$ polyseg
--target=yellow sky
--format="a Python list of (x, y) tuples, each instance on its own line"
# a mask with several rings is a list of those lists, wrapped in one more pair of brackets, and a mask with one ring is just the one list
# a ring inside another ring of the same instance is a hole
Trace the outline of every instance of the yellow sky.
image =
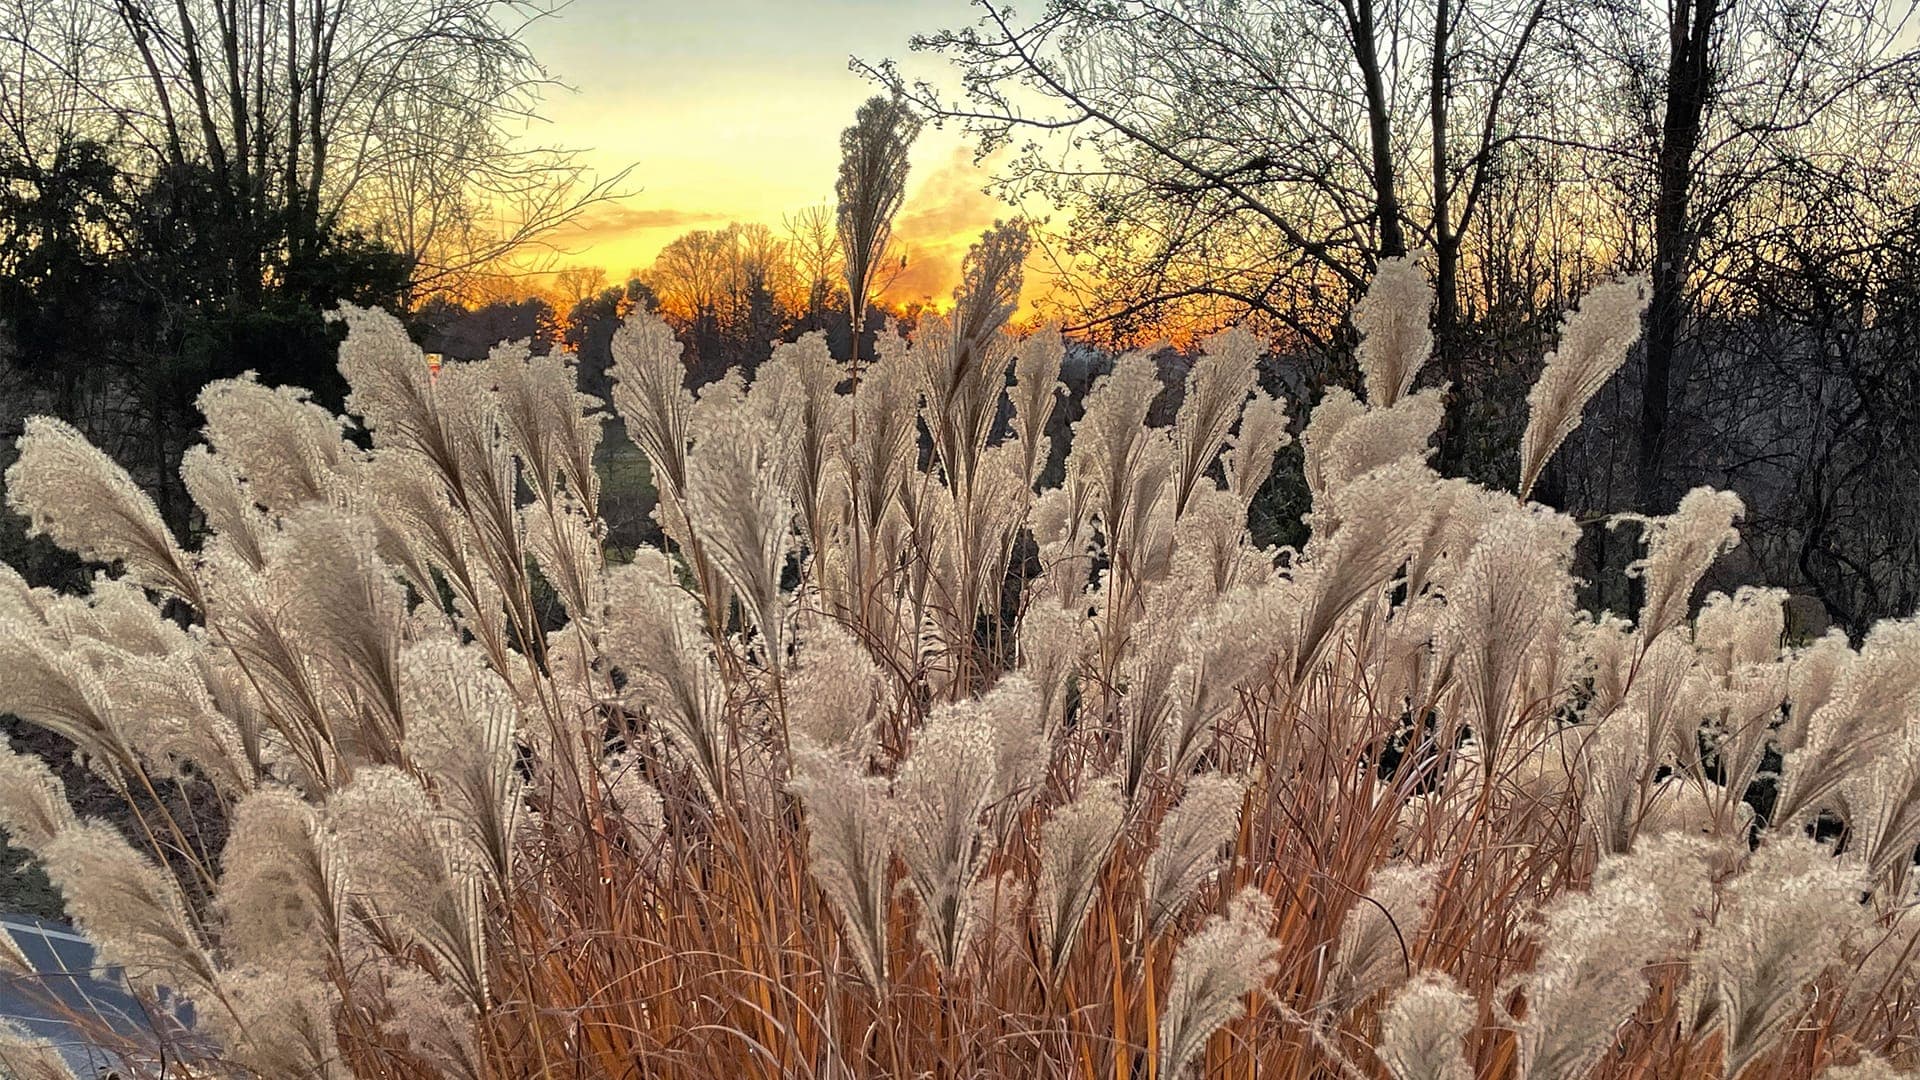
[[(832, 199), (840, 132), (875, 86), (847, 68), (850, 54), (871, 60), (895, 57), (910, 75), (942, 76), (940, 61), (908, 52), (910, 34), (969, 23), (974, 15), (962, 0), (917, 0), (774, 3), (763, 0), (693, 0), (675, 3), (574, 0), (558, 17), (531, 28), (528, 41), (550, 73), (574, 89), (552, 93), (541, 110), (549, 122), (534, 134), (542, 140), (586, 149), (589, 163), (607, 172), (632, 164), (633, 198), (593, 209), (574, 232), (562, 236), (558, 265), (600, 266), (615, 280), (649, 264), (659, 248), (689, 229), (722, 227), (730, 221), (758, 221), (779, 228), (784, 214)], [(896, 238), (907, 246), (909, 269), (889, 292), (897, 301), (926, 296), (944, 299), (957, 282), (959, 261), (968, 244), (1009, 209), (980, 190), (986, 177), (957, 131), (929, 129), (914, 146), (906, 203), (896, 223)]]

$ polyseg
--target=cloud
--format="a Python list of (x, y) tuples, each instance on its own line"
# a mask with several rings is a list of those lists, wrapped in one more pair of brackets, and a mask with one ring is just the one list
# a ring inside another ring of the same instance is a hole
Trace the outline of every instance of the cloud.
[(657, 229), (682, 228), (700, 224), (726, 220), (727, 215), (715, 212), (667, 208), (638, 207), (620, 204), (604, 204), (587, 209), (572, 223), (571, 228), (601, 240), (623, 234)]
[(1012, 209), (983, 190), (990, 174), (982, 167), (974, 164), (971, 150), (957, 146), (948, 159), (932, 169), (917, 185), (913, 185), (894, 226), (894, 242), (906, 253), (908, 265), (884, 292), (887, 299), (897, 302), (929, 298), (945, 303), (960, 280), (962, 261), (968, 249), (998, 219), (1011, 216)]

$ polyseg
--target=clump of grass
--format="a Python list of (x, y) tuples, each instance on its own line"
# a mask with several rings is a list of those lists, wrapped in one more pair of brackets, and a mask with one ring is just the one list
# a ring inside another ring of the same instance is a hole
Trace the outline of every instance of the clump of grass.
[[(17, 752), (0, 753), (0, 825), (44, 863), (82, 925), (141, 994), (191, 997), (208, 1038), (167, 1046), (103, 1032), (136, 1076), (307, 1077), (1540, 1077), (1882, 1075), (1915, 1054), (1911, 851), (1920, 830), (1920, 622), (1884, 624), (1857, 650), (1839, 639), (1783, 649), (1778, 592), (1712, 598), (1690, 619), (1696, 582), (1735, 535), (1738, 499), (1704, 490), (1646, 526), (1646, 609), (1638, 624), (1576, 611), (1569, 567), (1576, 526), (1523, 494), (1632, 339), (1638, 291), (1609, 285), (1573, 318), (1536, 394), (1516, 495), (1434, 475), (1425, 462), (1442, 398), (1414, 388), (1431, 345), (1418, 266), (1393, 263), (1359, 312), (1366, 397), (1332, 393), (1304, 427), (1310, 534), (1298, 550), (1263, 550), (1248, 535), (1249, 506), (1288, 439), (1284, 405), (1253, 389), (1259, 343), (1241, 333), (1209, 339), (1169, 425), (1147, 423), (1163, 384), (1145, 357), (1122, 357), (1092, 390), (1058, 486), (1040, 486), (1061, 358), (1057, 331), (1017, 339), (1005, 328), (1025, 234), (1008, 226), (976, 253), (952, 320), (929, 315), (914, 342), (883, 334), (858, 377), (817, 338), (783, 347), (750, 385), (734, 376), (690, 392), (672, 333), (640, 313), (614, 339), (614, 406), (645, 463), (599, 473), (602, 405), (578, 394), (569, 365), (510, 347), (434, 375), (394, 319), (349, 308), (341, 361), (370, 449), (304, 396), (232, 381), (207, 391), (209, 448), (189, 455), (188, 484), (209, 525), (197, 550), (179, 547), (127, 474), (62, 424), (30, 421), (7, 490), (36, 531), (112, 568), (87, 595), (57, 595), (0, 572), (0, 708), (69, 739), (128, 805), (128, 831), (75, 817), (49, 770)], [(610, 552), (605, 499), (641, 474), (656, 492), (660, 544)], [(1774, 754), (1784, 762), (1774, 820), (1756, 822), (1740, 798)], [(0, 1061), (25, 1075), (58, 1074), (44, 1044), (5, 1036)], [(1845, 845), (1815, 845), (1802, 826), (1823, 813), (1847, 823)]]

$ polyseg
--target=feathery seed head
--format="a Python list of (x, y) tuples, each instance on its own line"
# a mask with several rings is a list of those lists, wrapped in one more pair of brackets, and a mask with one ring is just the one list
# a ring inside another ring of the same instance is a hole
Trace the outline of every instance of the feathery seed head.
[(1286, 398), (1272, 396), (1256, 387), (1242, 409), (1236, 433), (1229, 439), (1223, 461), (1228, 490), (1243, 503), (1250, 502), (1271, 475), (1275, 455), (1292, 441)]
[(839, 915), (846, 940), (865, 978), (875, 987), (885, 987), (888, 977), (888, 928), (890, 913), (889, 863), (892, 850), (886, 781), (867, 775), (847, 757), (803, 744), (795, 750), (790, 787), (806, 811), (808, 870)]
[(899, 853), (921, 910), (920, 936), (945, 973), (959, 969), (976, 924), (973, 886), (985, 861), (989, 837), (981, 819), (993, 802), (1001, 781), (994, 719), (982, 708), (951, 706), (929, 715), (896, 779), (892, 804), (892, 848)]
[(1540, 948), (1533, 970), (1522, 981), (1527, 993), (1527, 1016), (1518, 1026), (1521, 1070), (1544, 1080), (1569, 1080), (1582, 1075), (1611, 1045), (1617, 1028), (1630, 1017), (1648, 991), (1642, 969), (1684, 948), (1707, 897), (1707, 882), (1701, 864), (1706, 849), (1696, 838), (1670, 835), (1645, 840), (1634, 853), (1602, 860), (1588, 893), (1567, 893), (1547, 906), (1539, 938)]
[(1323, 993), (1322, 1008), (1337, 1012), (1349, 1010), (1406, 975), (1413, 947), (1426, 921), (1424, 910), (1430, 902), (1436, 883), (1435, 868), (1390, 864), (1375, 871), (1362, 896), (1356, 897), (1346, 912)]
[(1478, 1009), (1475, 1000), (1442, 972), (1424, 971), (1397, 991), (1382, 1014), (1382, 1035), (1376, 1051), (1393, 1080), (1471, 1080), (1473, 1073), (1464, 1055), (1463, 1044), (1475, 1027)]
[(1222, 849), (1231, 840), (1238, 826), (1245, 789), (1244, 782), (1217, 774), (1203, 774), (1189, 778), (1183, 798), (1164, 815), (1159, 827), (1156, 844), (1145, 865), (1143, 888), (1148, 927), (1155, 933), (1165, 929), (1182, 911), (1195, 893), (1216, 875), (1223, 865)]
[(53, 840), (56, 835), (75, 824), (74, 815), (67, 801), (64, 786), (40, 757), (0, 746), (0, 824), (11, 842), (32, 851), (38, 851)]
[(1732, 525), (1744, 515), (1744, 505), (1737, 495), (1700, 486), (1684, 496), (1673, 514), (1663, 517), (1617, 516), (1615, 522), (1638, 521), (1644, 525), (1645, 557), (1630, 566), (1627, 573), (1645, 580), (1645, 599), (1640, 617), (1641, 640), (1648, 642), (1686, 617), (1693, 589), (1715, 559), (1739, 543), (1739, 535)]
[(348, 472), (357, 455), (344, 438), (344, 422), (313, 401), (307, 392), (298, 388), (262, 386), (250, 374), (209, 383), (199, 394), (195, 403), (206, 419), (204, 431), (215, 458), (246, 484), (246, 490), (270, 515), (280, 516), (306, 502), (336, 502), (344, 496)]
[(1208, 1038), (1238, 1014), (1241, 998), (1263, 986), (1277, 971), (1279, 942), (1268, 933), (1273, 914), (1272, 900), (1251, 886), (1235, 897), (1228, 914), (1212, 918), (1205, 926), (1182, 942), (1174, 957), (1165, 1007), (1161, 1015), (1159, 1075), (1169, 1077), (1180, 1075), (1204, 1047)]
[(1565, 316), (1559, 347), (1549, 356), (1528, 398), (1529, 415), (1521, 446), (1520, 497), (1528, 497), (1551, 456), (1580, 423), (1585, 405), (1624, 363), (1629, 349), (1640, 334), (1640, 318), (1649, 301), (1650, 289), (1643, 278), (1629, 278), (1596, 287), (1584, 297), (1578, 309)]
[(787, 673), (785, 697), (789, 729), (795, 742), (806, 742), (824, 749), (863, 754), (875, 728), (892, 703), (892, 686), (867, 648), (838, 621), (816, 615), (802, 622), (797, 643), (795, 663)]
[(12, 1021), (0, 1021), (0, 1071), (19, 1080), (78, 1080), (56, 1043), (31, 1034), (26, 1028)]
[(189, 565), (151, 499), (124, 470), (68, 423), (45, 416), (28, 417), (18, 444), (19, 456), (5, 473), (6, 505), (29, 519), (29, 535), (43, 535), (64, 548), (90, 560), (120, 564), (131, 578), (145, 587), (196, 602), (200, 594)]
[(1377, 407), (1390, 407), (1409, 392), (1419, 372), (1431, 353), (1434, 338), (1428, 322), (1434, 302), (1434, 291), (1419, 264), (1424, 253), (1380, 260), (1365, 295), (1353, 311), (1352, 321), (1361, 338), (1357, 354), (1369, 403)]
[(1077, 799), (1056, 810), (1041, 828), (1041, 861), (1035, 904), (1039, 917), (1042, 947), (1041, 957), (1046, 971), (1056, 978), (1065, 970), (1084, 922), (1098, 891), (1098, 882), (1124, 826), (1125, 812), (1112, 779), (1095, 783)]
[(122, 967), (133, 981), (144, 986), (163, 985), (195, 997), (211, 990), (216, 980), (212, 960), (189, 920), (185, 896), (172, 875), (136, 851), (116, 829), (100, 821), (64, 827), (39, 850), (48, 876), (65, 897), (68, 914), (96, 945), (96, 964), (100, 967)]

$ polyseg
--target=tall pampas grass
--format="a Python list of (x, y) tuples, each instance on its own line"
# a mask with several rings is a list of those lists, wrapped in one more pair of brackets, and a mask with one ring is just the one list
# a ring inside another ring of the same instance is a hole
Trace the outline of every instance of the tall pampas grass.
[[(343, 308), (350, 419), (245, 378), (206, 388), (206, 442), (182, 463), (203, 536), (176, 539), (130, 476), (63, 424), (29, 421), (7, 497), (34, 529), (100, 565), (88, 589), (64, 596), (0, 571), (0, 706), (71, 751), (117, 810), (108, 825), (38, 757), (0, 751), (0, 822), (63, 890), (69, 912), (156, 1021), (191, 1000), (196, 1031), (92, 1032), (132, 1076), (233, 1080), (1006, 1076), (1623, 1080), (1892, 1075), (1915, 1065), (1912, 849), (1919, 834), (1920, 623), (1907, 619), (1785, 650), (1779, 593), (1692, 594), (1737, 536), (1738, 499), (1703, 489), (1643, 526), (1645, 603), (1637, 622), (1577, 610), (1571, 560), (1581, 525), (1526, 496), (1632, 340), (1643, 298), (1636, 282), (1604, 286), (1579, 306), (1533, 394), (1517, 492), (1439, 476), (1429, 462), (1446, 390), (1412, 390), (1430, 351), (1430, 291), (1413, 260), (1389, 260), (1355, 316), (1363, 387), (1329, 389), (1301, 428), (1310, 536), (1295, 550), (1257, 547), (1246, 520), (1293, 428), (1287, 404), (1254, 387), (1262, 341), (1239, 331), (1209, 339), (1180, 389), (1148, 355), (1121, 356), (1094, 386), (1068, 446), (1055, 448), (1064, 340), (1009, 328), (1027, 237), (1013, 224), (976, 247), (950, 317), (927, 317), (913, 341), (883, 329), (857, 364), (812, 336), (694, 392), (672, 331), (638, 312), (614, 336), (613, 406), (653, 469), (663, 544), (609, 557), (592, 463), (604, 408), (577, 390), (573, 362), (514, 346), (431, 374), (396, 319)], [(63, 1074), (46, 1043), (0, 1032), (0, 1071), (33, 1078)], [(1185, 392), (1170, 424), (1149, 422), (1168, 389)]]
[(1124, 809), (1110, 783), (1101, 784), (1055, 811), (1041, 830), (1041, 866), (1037, 881), (1036, 909), (1039, 915), (1040, 953), (1045, 969), (1055, 977), (1065, 970), (1099, 887), (1097, 883), (1124, 825)]
[(28, 517), (31, 535), (43, 535), (64, 548), (93, 561), (118, 564), (134, 583), (186, 599), (198, 599), (198, 588), (186, 560), (153, 503), (125, 471), (68, 424), (48, 417), (29, 417), (19, 443), (19, 456), (6, 473), (8, 506)]
[(1432, 350), (1433, 335), (1427, 321), (1434, 302), (1434, 292), (1419, 264), (1418, 254), (1381, 260), (1366, 293), (1353, 312), (1352, 323), (1360, 335), (1358, 359), (1369, 404), (1388, 409), (1408, 393)]

